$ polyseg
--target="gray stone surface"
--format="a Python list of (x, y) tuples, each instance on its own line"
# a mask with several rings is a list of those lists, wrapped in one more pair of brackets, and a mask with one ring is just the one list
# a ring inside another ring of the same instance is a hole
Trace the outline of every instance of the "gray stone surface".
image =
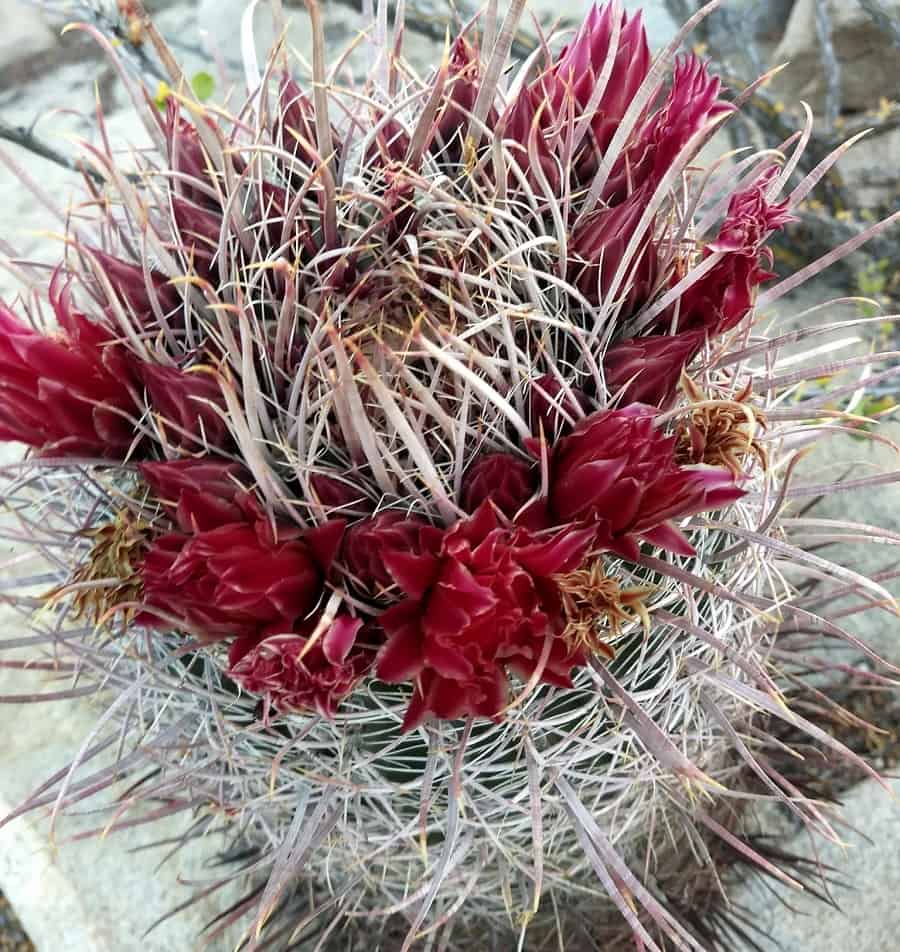
[[(198, 936), (203, 926), (238, 896), (234, 893), (221, 893), (155, 928), (145, 939), (142, 934), (155, 922), (188, 898), (189, 890), (178, 882), (179, 877), (200, 882), (213, 879), (217, 872), (205, 866), (218, 845), (212, 840), (183, 849), (175, 859), (158, 869), (165, 850), (136, 851), (144, 846), (182, 833), (189, 819), (164, 820), (121, 833), (74, 842), (69, 838), (107, 822), (108, 815), (67, 816), (58, 823), (55, 838), (51, 838), (46, 809), (0, 828), (0, 889), (8, 898), (39, 952), (183, 952), (200, 947)], [(19, 706), (0, 705), (0, 816), (5, 816), (42, 782), (70, 761), (96, 722), (96, 713), (82, 701)], [(0, 694), (41, 691), (41, 678), (0, 668)], [(23, 629), (22, 620), (6, 611), (0, 614), (0, 625)], [(229, 936), (213, 949), (231, 949), (234, 936)], [(44, 678), (44, 689), (54, 687)]]
[(51, 50), (57, 41), (55, 33), (36, 9), (20, 0), (1, 0), (0, 5), (0, 17), (2, 17), (3, 29), (0, 33), (0, 67), (23, 58)]
[[(841, 65), (841, 99), (844, 110), (864, 110), (876, 108), (880, 97), (895, 99), (900, 95), (900, 56), (889, 35), (879, 28), (857, 0), (828, 0), (827, 6), (832, 24), (832, 36), (835, 53)], [(826, 88), (815, 18), (816, 0), (796, 0), (783, 37), (772, 58), (773, 64), (790, 62), (790, 69), (774, 80), (772, 88), (781, 91), (792, 102), (806, 100), (817, 113), (823, 106)], [(881, 6), (894, 18), (900, 17), (900, 2), (896, 0), (881, 0)]]
[[(900, 128), (893, 128), (868, 137), (846, 153), (840, 164), (840, 171), (843, 178), (853, 184), (853, 196), (859, 208), (877, 208), (893, 209), (900, 207), (900, 176), (897, 171), (900, 158)], [(900, 61), (900, 49), (894, 54)], [(900, 97), (900, 87), (896, 94)]]
[[(809, 894), (799, 893), (779, 884), (773, 887), (770, 880), (730, 890), (731, 901), (749, 910), (750, 920), (784, 952), (893, 952), (900, 947), (900, 905), (896, 900), (900, 887), (900, 804), (900, 781), (890, 782), (890, 793), (874, 782), (867, 781), (846, 794), (844, 799), (846, 814), (855, 830), (839, 830), (845, 845), (818, 844), (817, 858), (822, 864), (831, 866), (849, 887), (835, 887), (830, 891), (837, 908), (826, 905)], [(801, 835), (781, 845), (787, 850), (811, 856), (808, 839)]]

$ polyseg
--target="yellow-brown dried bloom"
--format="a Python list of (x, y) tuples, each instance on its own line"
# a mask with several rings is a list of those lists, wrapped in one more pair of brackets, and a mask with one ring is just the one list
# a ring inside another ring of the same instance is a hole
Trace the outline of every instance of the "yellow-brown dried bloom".
[(603, 559), (597, 559), (582, 568), (555, 578), (568, 624), (562, 635), (572, 648), (611, 659), (616, 655), (614, 649), (607, 639), (614, 639), (621, 634), (623, 626), (638, 620), (642, 622), (645, 632), (650, 632), (650, 615), (644, 600), (655, 590), (650, 586), (622, 587), (617, 579), (606, 574)]
[(751, 404), (752, 389), (749, 383), (730, 399), (717, 399), (703, 392), (691, 378), (683, 373), (681, 385), (691, 404), (689, 413), (680, 423), (676, 431), (676, 460), (680, 465), (701, 464), (728, 468), (736, 477), (744, 473), (744, 466), (749, 457), (754, 457), (763, 469), (767, 468), (768, 462), (765, 450), (756, 437), (759, 431), (765, 428), (765, 418), (761, 411)]
[(148, 544), (146, 533), (148, 525), (125, 510), (119, 510), (114, 520), (96, 529), (85, 532), (84, 536), (95, 540), (86, 561), (76, 569), (70, 582), (46, 596), (52, 602), (71, 592), (74, 618), (89, 617), (96, 623), (122, 605), (129, 605), (123, 611), (123, 621), (129, 624), (135, 613), (134, 606), (143, 598), (143, 584), (138, 571)]

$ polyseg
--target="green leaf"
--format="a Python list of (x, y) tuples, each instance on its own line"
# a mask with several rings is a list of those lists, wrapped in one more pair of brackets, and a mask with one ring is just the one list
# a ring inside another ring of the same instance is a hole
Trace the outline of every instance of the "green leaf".
[(203, 71), (199, 71), (192, 77), (191, 82), (192, 89), (197, 97), (201, 102), (205, 102), (213, 95), (215, 88), (215, 81), (210, 73)]

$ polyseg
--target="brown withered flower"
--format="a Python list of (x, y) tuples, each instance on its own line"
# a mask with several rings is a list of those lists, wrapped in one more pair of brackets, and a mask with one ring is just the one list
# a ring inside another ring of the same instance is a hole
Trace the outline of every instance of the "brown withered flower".
[(133, 619), (137, 605), (143, 597), (143, 584), (138, 570), (148, 545), (146, 531), (149, 525), (126, 510), (120, 510), (113, 520), (96, 529), (87, 531), (82, 535), (95, 541), (86, 559), (76, 570), (67, 584), (51, 592), (46, 598), (51, 603), (71, 593), (75, 618), (89, 617), (95, 624), (121, 606), (129, 606), (122, 609), (124, 623), (128, 624)]
[(750, 382), (730, 399), (718, 399), (706, 393), (686, 374), (682, 374), (681, 386), (690, 402), (690, 409), (676, 429), (676, 460), (680, 465), (703, 464), (729, 469), (735, 477), (742, 475), (747, 458), (754, 457), (763, 469), (767, 469), (768, 461), (766, 452), (756, 435), (766, 426), (764, 414), (751, 404), (752, 388)]
[(650, 616), (645, 600), (655, 589), (651, 586), (622, 587), (617, 579), (606, 574), (603, 559), (597, 559), (583, 567), (569, 573), (555, 577), (567, 622), (563, 636), (572, 648), (611, 659), (615, 657), (615, 650), (607, 639), (614, 639), (620, 635), (624, 625), (638, 620), (642, 622), (645, 632), (650, 633)]

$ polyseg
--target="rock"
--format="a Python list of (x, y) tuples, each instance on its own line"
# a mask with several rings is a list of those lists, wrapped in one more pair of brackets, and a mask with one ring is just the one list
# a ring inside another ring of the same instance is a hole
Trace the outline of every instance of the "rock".
[[(873, 781), (867, 781), (845, 794), (843, 815), (851, 828), (837, 827), (846, 844), (838, 845), (816, 841), (817, 853), (812, 859), (834, 869), (834, 880), (848, 885), (832, 887), (829, 891), (836, 905), (828, 905), (808, 893), (801, 893), (768, 879), (743, 884), (728, 891), (729, 900), (748, 916), (744, 921), (758, 927), (757, 939), (762, 946), (782, 949), (786, 952), (832, 952), (851, 949), (861, 952), (887, 952), (898, 947), (897, 936), (900, 931), (900, 905), (895, 901), (900, 887), (900, 853), (896, 845), (900, 836), (900, 810), (897, 803), (900, 781), (893, 780), (889, 792)], [(810, 856), (809, 837), (801, 833), (782, 846), (788, 851)], [(762, 940), (767, 935), (771, 943)]]
[[(839, 170), (842, 177), (852, 190), (856, 207), (860, 209), (883, 209), (886, 214), (900, 207), (900, 179), (897, 172), (900, 161), (900, 128), (891, 128), (868, 136), (846, 152), (839, 162)], [(894, 54), (900, 62), (900, 50)]]
[[(861, 111), (876, 107), (880, 98), (895, 99), (900, 97), (900, 55), (890, 36), (879, 28), (857, 0), (828, 0), (834, 49), (841, 68), (841, 106), (844, 111)], [(791, 104), (806, 100), (817, 113), (824, 108), (826, 78), (821, 59), (815, 12), (817, 0), (796, 0), (783, 37), (772, 57), (772, 65), (788, 62), (790, 66), (773, 80), (771, 88)], [(881, 0), (885, 10), (895, 18), (900, 17), (900, 0)]]
[[(196, 939), (205, 924), (239, 896), (227, 886), (228, 896), (216, 893), (153, 930), (146, 938), (139, 938), (156, 921), (189, 897), (190, 890), (177, 881), (179, 876), (198, 883), (216, 875), (207, 865), (218, 841), (195, 842), (160, 868), (165, 849), (138, 849), (184, 832), (191, 818), (170, 818), (103, 838), (93, 837), (75, 843), (69, 837), (107, 822), (101, 814), (67, 817), (58, 826), (56, 844), (49, 839), (46, 812), (40, 811), (0, 828), (0, 889), (7, 896), (38, 952), (122, 952), (138, 948), (145, 952), (169, 952), (200, 947)], [(96, 712), (85, 702), (53, 702), (45, 706), (0, 704), (0, 727), (4, 740), (0, 761), (0, 817), (5, 816), (31, 791), (70, 760), (96, 722)], [(0, 694), (39, 690), (39, 679), (16, 671), (0, 671)], [(5, 628), (13, 624), (25, 634), (24, 623), (5, 612), (1, 617)], [(234, 935), (231, 940), (216, 948), (234, 948)]]
[(767, 42), (778, 42), (784, 31), (785, 25), (788, 21), (796, 0), (770, 0), (764, 3), (754, 3), (754, 0), (743, 0), (743, 4), (752, 3), (755, 8), (755, 33), (758, 39)]
[(57, 43), (57, 36), (36, 7), (21, 0), (0, 0), (0, 12), (3, 22), (3, 29), (0, 33), (0, 88), (6, 86), (6, 70), (14, 64), (24, 59), (51, 50)]

